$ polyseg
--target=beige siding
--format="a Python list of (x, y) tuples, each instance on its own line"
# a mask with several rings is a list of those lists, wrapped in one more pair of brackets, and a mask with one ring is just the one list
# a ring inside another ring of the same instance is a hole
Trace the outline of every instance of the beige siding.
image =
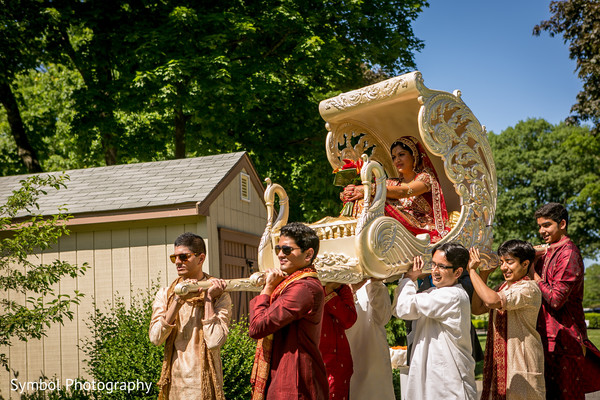
[[(135, 265), (131, 264), (129, 255), (131, 246), (130, 239), (130, 229), (125, 229), (121, 230), (115, 230), (111, 231), (110, 264), (112, 268), (112, 290), (113, 294), (122, 298), (126, 304), (130, 302), (131, 279), (132, 269), (146, 269), (139, 265)], [(109, 292), (106, 297), (110, 296)], [(113, 306), (114, 304), (114, 296), (113, 298)]]
[(148, 239), (149, 233), (149, 228), (133, 228), (129, 230), (129, 263), (132, 265), (139, 266), (139, 268), (130, 268), (130, 282), (132, 291), (135, 293), (148, 287), (152, 279), (156, 279), (150, 275), (149, 260), (149, 252), (150, 252)]
[(241, 200), (240, 189), (240, 178), (235, 177), (214, 203), (211, 207), (210, 213), (211, 217), (216, 216), (215, 224), (220, 227), (261, 236), (266, 226), (266, 210), (262, 198), (262, 194), (259, 194), (255, 187), (251, 186), (251, 202)]
[[(65, 320), (64, 326), (60, 327), (60, 356), (59, 358), (62, 376), (78, 376), (79, 372), (79, 353), (77, 348), (78, 342), (78, 330), (79, 310), (75, 309), (73, 320)], [(73, 264), (77, 264), (77, 240), (76, 235), (70, 235), (62, 238), (60, 242), (59, 251), (58, 255), (60, 260)], [(60, 292), (68, 294), (74, 293), (78, 289), (77, 280), (73, 279), (65, 279), (60, 282)]]
[[(43, 349), (43, 368), (39, 369), (42, 371), (55, 371), (59, 375), (62, 368), (61, 363), (61, 325), (54, 324), (49, 330), (46, 337), (42, 339), (44, 344)], [(42, 262), (46, 264), (50, 264), (55, 260), (60, 258), (59, 245), (58, 245), (42, 254)], [(60, 283), (57, 283), (52, 286), (56, 294), (60, 292)], [(35, 357), (35, 355), (28, 352), (28, 355)], [(33, 376), (33, 381), (39, 377)]]
[[(89, 337), (90, 330), (86, 324), (86, 316), (91, 315), (94, 311), (93, 299), (94, 299), (96, 285), (94, 278), (95, 274), (94, 253), (94, 232), (79, 232), (71, 235), (76, 237), (77, 249), (76, 253), (77, 263), (80, 265), (88, 264), (88, 268), (85, 274), (77, 279), (78, 290), (85, 295), (84, 299), (77, 308), (79, 318), (77, 320), (77, 332), (78, 344), (80, 344), (79, 339)], [(89, 374), (85, 371), (83, 362), (85, 355), (81, 349), (78, 349), (78, 376), (85, 378), (89, 378)]]
[(255, 187), (251, 184), (251, 191), (250, 202), (241, 199), (241, 192), (239, 174), (228, 185), (211, 205), (209, 215), (206, 225), (210, 231), (210, 237), (217, 239), (212, 241), (209, 251), (209, 256), (211, 257), (210, 270), (204, 269), (209, 273), (216, 276), (220, 276), (219, 265), (220, 265), (218, 243), (218, 228), (225, 228), (254, 235), (261, 236), (265, 228), (267, 215), (265, 206), (262, 199), (263, 194), (258, 192)]

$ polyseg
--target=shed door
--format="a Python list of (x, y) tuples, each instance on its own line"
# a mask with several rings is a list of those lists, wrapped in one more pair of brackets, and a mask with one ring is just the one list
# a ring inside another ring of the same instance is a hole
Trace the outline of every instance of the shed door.
[[(245, 278), (249, 277), (252, 273), (258, 271), (258, 247), (261, 237), (224, 228), (219, 228), (220, 270), (221, 278), (226, 279)], [(249, 305), (249, 301), (259, 293), (257, 292), (230, 292), (233, 304), (232, 319), (237, 320), (242, 316), (248, 316)]]

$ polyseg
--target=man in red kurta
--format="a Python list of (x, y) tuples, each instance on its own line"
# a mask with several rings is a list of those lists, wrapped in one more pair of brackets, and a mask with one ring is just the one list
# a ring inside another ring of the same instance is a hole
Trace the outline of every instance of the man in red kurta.
[(329, 400), (348, 400), (350, 381), (353, 371), (353, 361), (348, 340), (344, 331), (353, 326), (357, 319), (357, 314), (352, 291), (348, 285), (341, 285), (337, 283), (328, 283), (324, 286), (325, 300), (320, 343), (319, 347), (325, 363), (329, 385)]
[(251, 378), (253, 389), (252, 400), (284, 400), (299, 399), (326, 400), (328, 396), (328, 387), (325, 366), (319, 349), (319, 345), (324, 298), (324, 292), (312, 263), (318, 252), (319, 240), (315, 232), (307, 226), (299, 223), (291, 223), (281, 228), (279, 244), (275, 248), (281, 267), (270, 270), (267, 274), (265, 286), (261, 294), (250, 301), (250, 319), (249, 336), (259, 340)]
[(546, 390), (548, 399), (571, 399), (576, 400), (585, 398), (587, 371), (583, 368), (586, 342), (593, 347), (588, 340), (582, 303), (583, 298), (584, 266), (578, 247), (567, 237), (568, 212), (560, 203), (548, 203), (536, 211), (535, 216), (542, 239), (549, 245), (546, 251), (537, 262), (533, 277), (540, 287), (543, 299), (538, 320), (538, 329), (544, 346)]

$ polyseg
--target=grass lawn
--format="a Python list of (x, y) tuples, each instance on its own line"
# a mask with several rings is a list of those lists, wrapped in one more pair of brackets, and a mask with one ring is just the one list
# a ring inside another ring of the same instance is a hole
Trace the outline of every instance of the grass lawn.
[(588, 337), (593, 344), (598, 348), (600, 348), (600, 329), (588, 329), (587, 331)]
[[(482, 373), (483, 375), (483, 361), (476, 362), (475, 375), (476, 380), (482, 380), (483, 378)], [(484, 335), (478, 335), (478, 338), (482, 348), (485, 354), (486, 334), (482, 334)]]
[[(596, 347), (600, 348), (600, 329), (587, 329), (587, 333), (590, 340)], [(481, 380), (483, 371), (483, 361), (476, 363), (475, 374), (477, 380)], [(478, 338), (481, 344), (482, 348), (485, 351), (486, 334), (478, 335)]]

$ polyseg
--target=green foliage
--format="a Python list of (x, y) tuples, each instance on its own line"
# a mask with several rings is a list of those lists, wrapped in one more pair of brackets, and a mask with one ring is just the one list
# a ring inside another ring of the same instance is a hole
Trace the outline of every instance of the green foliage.
[(392, 369), (393, 383), (395, 399), (401, 399), (401, 374), (399, 369)]
[(517, 239), (528, 240), (534, 244), (540, 243), (536, 222), (533, 217), (535, 210), (547, 202), (558, 202), (564, 204), (569, 212), (568, 234), (580, 249), (583, 257), (592, 257), (600, 253), (600, 158), (600, 138), (590, 135), (589, 129), (584, 127), (566, 126), (565, 124), (553, 125), (541, 119), (530, 119), (505, 130), (499, 135), (491, 133), (489, 138), (495, 161), (498, 181), (498, 193), (494, 232), (496, 246), (509, 239)]
[(476, 330), (477, 329), (487, 329), (488, 327), (488, 322), (487, 320), (479, 319), (473, 319), (472, 322)]
[[(131, 306), (127, 307), (122, 298), (117, 298), (114, 305), (104, 312), (97, 309), (87, 323), (91, 331), (91, 336), (84, 340), (83, 348), (90, 373), (96, 382), (136, 382), (137, 380), (153, 384), (150, 393), (116, 390), (112, 394), (105, 391), (97, 392), (101, 399), (156, 399), (159, 389), (155, 383), (159, 381), (165, 346), (155, 346), (149, 341), (148, 333), (152, 312), (152, 306), (158, 286), (154, 287), (145, 293), (132, 297)], [(248, 324), (246, 320), (241, 320), (231, 325), (227, 340), (221, 350), (221, 356), (223, 364), (224, 390), (227, 399), (247, 399), (251, 393), (250, 378), (256, 342), (248, 336)]]
[(91, 331), (91, 336), (85, 339), (82, 348), (87, 357), (86, 359), (89, 371), (96, 381), (107, 382), (133, 382), (140, 381), (153, 384), (149, 393), (141, 392), (116, 391), (112, 393), (102, 392), (102, 398), (119, 399), (155, 399), (158, 395), (158, 388), (156, 384), (159, 380), (165, 346), (154, 346), (150, 341), (148, 335), (152, 311), (153, 294), (159, 288), (155, 286), (147, 292), (133, 297), (131, 303), (131, 307), (127, 307), (122, 298), (117, 298), (114, 304), (105, 313), (98, 309), (91, 315), (87, 325)]
[(250, 379), (256, 347), (256, 341), (252, 339), (248, 335), (248, 323), (246, 319), (241, 319), (230, 326), (229, 334), (227, 340), (221, 350), (221, 356), (223, 364), (224, 386), (225, 397), (230, 400), (244, 400), (251, 397), (251, 390)]
[[(4, 53), (24, 62), (11, 64), (10, 82), (17, 95), (28, 137), (39, 154), (40, 162), (46, 169), (75, 168), (196, 156), (244, 150), (249, 152), (259, 174), (285, 186), (292, 203), (290, 220), (310, 221), (339, 212), (338, 189), (331, 185), (331, 168), (324, 154), (325, 128), (318, 111), (319, 100), (415, 68), (413, 53), (423, 47), (410, 26), (428, 2), (424, 0), (349, 2), (270, 0), (259, 3), (226, 0), (212, 3), (167, 0), (126, 3), (110, 0), (99, 2), (39, 2), (16, 0), (7, 8), (0, 7), (0, 21), (17, 30), (2, 47)], [(4, 115), (0, 114), (0, 148), (9, 150), (7, 159), (0, 158), (0, 168), (8, 173), (20, 172), (15, 163), (20, 161)], [(32, 42), (29, 50), (22, 44)]]
[(600, 329), (600, 313), (586, 313), (585, 315), (585, 319), (589, 321), (588, 329)]
[[(0, 206), (0, 283), (0, 292), (11, 291), (13, 295), (0, 299), (0, 346), (10, 346), (13, 338), (21, 340), (38, 339), (46, 335), (46, 330), (54, 323), (62, 323), (65, 317), (72, 321), (73, 312), (69, 307), (79, 303), (83, 294), (76, 291), (72, 294), (57, 293), (58, 283), (65, 277), (75, 278), (84, 273), (86, 266), (73, 265), (57, 259), (50, 263), (41, 263), (38, 257), (32, 256), (52, 247), (62, 235), (69, 234), (64, 222), (70, 217), (61, 208), (54, 217), (46, 218), (37, 213), (37, 199), (47, 191), (64, 187), (64, 182), (67, 177), (63, 175), (47, 176), (36, 175), (22, 181), (20, 185), (7, 200), (6, 204)], [(0, 356), (0, 365), (7, 367), (7, 357), (3, 352)]]
[[(385, 326), (388, 345), (391, 347), (396, 346), (406, 346), (407, 342), (407, 335), (406, 324), (404, 320), (392, 316), (389, 322)], [(394, 292), (397, 286), (397, 283), (386, 283), (391, 300), (393, 305), (394, 297)]]
[(569, 57), (577, 62), (578, 77), (583, 80), (583, 89), (577, 96), (577, 101), (571, 110), (574, 114), (566, 120), (570, 123), (579, 123), (583, 121), (591, 121), (594, 125), (594, 134), (600, 133), (600, 110), (598, 106), (600, 95), (600, 64), (598, 59), (600, 44), (600, 2), (593, 0), (567, 0), (565, 1), (551, 1), (550, 6), (551, 16), (549, 20), (543, 21), (535, 27), (533, 33), (538, 36), (542, 31), (547, 31), (551, 36), (562, 35), (565, 43), (569, 43)]
[[(20, 400), (93, 400), (98, 399), (97, 393), (83, 390), (63, 387), (55, 391), (53, 386), (45, 387), (42, 382), (48, 383), (52, 381), (56, 382), (58, 378), (56, 376), (49, 380), (44, 374), (37, 380), (33, 382), (38, 384), (36, 386), (31, 388), (38, 389), (30, 392), (26, 391), (20, 395)], [(2, 399), (1, 395), (0, 399)]]
[(584, 293), (583, 306), (592, 308), (596, 307), (600, 307), (600, 264), (593, 264), (585, 269), (584, 282)]

